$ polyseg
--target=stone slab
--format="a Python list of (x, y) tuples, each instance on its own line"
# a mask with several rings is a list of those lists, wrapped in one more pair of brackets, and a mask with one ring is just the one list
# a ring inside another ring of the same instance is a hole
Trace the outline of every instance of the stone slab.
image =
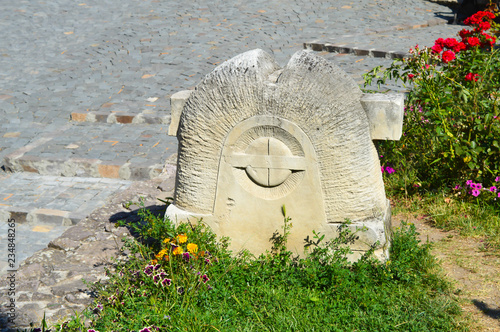
[[(367, 96), (362, 103), (363, 94), (353, 79), (339, 68), (310, 51), (296, 52), (282, 69), (267, 52), (257, 49), (241, 54), (223, 63), (206, 76), (192, 93), (182, 111), (177, 137), (180, 142), (174, 204), (169, 206), (166, 216), (174, 222), (191, 215), (201, 217), (219, 236), (230, 236), (234, 250), (247, 249), (257, 255), (270, 249), (269, 238), (282, 227), (282, 208), (286, 205), (287, 215), (296, 221), (289, 237), (288, 248), (297, 254), (303, 254), (304, 238), (316, 230), (330, 238), (335, 237), (337, 228), (348, 220), (356, 227), (365, 229), (363, 238), (351, 246), (354, 251), (363, 252), (376, 245), (375, 255), (382, 261), (387, 260), (390, 243), (390, 206), (385, 195), (380, 165), (372, 136), (383, 135), (387, 138), (402, 128), (403, 98), (384, 95)], [(399, 121), (395, 121), (393, 114), (400, 114)]]

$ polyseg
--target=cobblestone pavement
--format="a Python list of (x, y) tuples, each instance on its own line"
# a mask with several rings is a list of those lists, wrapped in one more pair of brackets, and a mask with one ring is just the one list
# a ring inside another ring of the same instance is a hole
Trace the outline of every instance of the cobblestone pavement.
[[(389, 65), (394, 54), (403, 53), (416, 44), (430, 46), (437, 37), (453, 37), (462, 27), (445, 24), (454, 16), (449, 8), (424, 0), (344, 0), (330, 1), (268, 0), (246, 1), (194, 0), (190, 1), (154, 0), (51, 0), (1, 0), (0, 8), (0, 145), (0, 207), (1, 271), (5, 271), (7, 256), (4, 247), (7, 229), (4, 219), (14, 215), (22, 221), (17, 228), (17, 261), (22, 260), (54, 240), (72, 224), (106, 202), (107, 198), (142, 180), (153, 178), (159, 174), (165, 160), (175, 158), (177, 141), (166, 134), (170, 116), (169, 97), (177, 91), (194, 88), (201, 78), (222, 62), (244, 51), (259, 48), (273, 55), (284, 66), (293, 53), (307, 47), (340, 66), (361, 85), (363, 74), (378, 65)], [(57, 206), (50, 198), (59, 199), (65, 206)], [(389, 85), (383, 88), (402, 90), (401, 86)], [(89, 197), (84, 199), (78, 192), (83, 189)], [(25, 264), (19, 270), (30, 269)]]

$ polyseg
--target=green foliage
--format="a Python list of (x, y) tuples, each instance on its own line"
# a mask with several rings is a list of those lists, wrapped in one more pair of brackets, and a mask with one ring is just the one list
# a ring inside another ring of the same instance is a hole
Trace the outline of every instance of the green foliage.
[[(315, 233), (313, 239), (306, 239), (307, 253), (304, 257), (294, 257), (286, 247), (289, 232), (292, 226), (291, 218), (284, 216), (283, 232), (273, 234), (271, 251), (256, 258), (245, 252), (234, 254), (229, 251), (227, 240), (219, 241), (214, 234), (201, 223), (196, 225), (182, 224), (177, 227), (167, 220), (145, 214), (143, 227), (137, 227), (139, 241), (129, 242), (128, 247), (134, 253), (127, 262), (117, 262), (108, 282), (94, 284), (97, 297), (94, 304), (81, 316), (56, 326), (57, 331), (64, 325), (64, 331), (87, 331), (82, 322), (90, 320), (91, 328), (97, 331), (145, 331), (144, 329), (167, 331), (253, 331), (257, 330), (304, 331), (343, 331), (347, 330), (368, 331), (383, 331), (462, 330), (460, 311), (450, 292), (449, 285), (442, 279), (428, 245), (419, 245), (414, 226), (406, 226), (395, 232), (390, 261), (382, 263), (372, 258), (371, 251), (354, 264), (347, 259), (350, 252), (349, 246), (356, 238), (345, 225), (339, 228), (339, 237), (325, 243), (323, 235)], [(157, 240), (148, 239), (152, 233), (161, 235)], [(162, 279), (169, 279), (171, 283), (162, 285)], [(188, 244), (197, 244), (197, 252), (193, 246)]]
[(458, 42), (455, 38), (438, 39), (432, 48), (417, 48), (410, 50), (411, 57), (397, 60), (387, 69), (376, 68), (365, 76), (365, 85), (370, 85), (376, 78), (379, 85), (389, 79), (403, 82), (410, 89), (406, 101), (404, 128), (404, 134), (401, 140), (380, 142), (378, 147), (385, 164), (394, 167), (400, 175), (400, 182), (404, 182), (406, 192), (411, 192), (418, 188), (436, 189), (451, 188), (457, 185), (462, 185), (469, 179), (491, 185), (500, 172), (500, 49), (491, 46), (494, 38), (486, 33), (490, 26), (496, 27), (484, 14), (467, 21), (475, 28), (470, 31), (464, 29), (460, 33), (462, 40)]

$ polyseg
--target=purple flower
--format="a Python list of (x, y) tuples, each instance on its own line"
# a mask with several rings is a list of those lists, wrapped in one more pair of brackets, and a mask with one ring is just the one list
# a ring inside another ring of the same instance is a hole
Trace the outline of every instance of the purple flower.
[(212, 290), (213, 288), (209, 285), (207, 285), (208, 290)]
[(480, 192), (481, 191), (477, 189), (473, 189), (471, 192), (471, 194), (475, 197), (479, 196)]
[(151, 276), (153, 273), (153, 267), (152, 265), (148, 265), (144, 270), (144, 273), (149, 276)]
[(96, 307), (92, 310), (94, 314), (99, 314), (100, 312), (101, 310), (102, 312), (103, 306), (103, 305), (99, 303)]
[(210, 259), (206, 258), (205, 259), (205, 263), (209, 265), (211, 265)]
[(500, 176), (495, 178), (495, 182), (500, 182)]
[(178, 294), (181, 295), (184, 293), (184, 288), (182, 287), (178, 287), (177, 290)]
[(472, 180), (468, 180), (466, 183), (467, 186), (471, 186), (473, 183), (473, 181)]
[(456, 190), (459, 190), (463, 188), (459, 185), (457, 185), (453, 188)]
[(205, 274), (200, 277), (200, 278), (205, 284), (210, 280), (206, 274)]
[(496, 192), (497, 191), (497, 187), (495, 186), (491, 186), (489, 189), (490, 192)]
[(151, 326), (147, 327), (146, 327), (139, 331), (140, 332), (153, 332), (153, 330), (159, 331), (160, 329), (154, 325)]
[(475, 188), (479, 190), (481, 190), (483, 188), (481, 183), (476, 183), (476, 187)]
[(395, 173), (395, 170), (391, 167), (387, 166), (386, 169), (387, 173), (390, 174)]
[(190, 258), (190, 254), (187, 252), (186, 252), (182, 254), (183, 258), (186, 262), (188, 262)]
[(153, 278), (154, 283), (158, 283), (160, 280), (160, 276), (159, 275), (155, 275)]
[(164, 279), (167, 275), (167, 273), (163, 271), (162, 272), (161, 271), (159, 275), (160, 277), (160, 278)]
[(157, 264), (153, 267), (154, 271), (158, 271), (161, 267), (161, 265), (159, 264)]
[(384, 166), (381, 166), (381, 171), (383, 174), (385, 170)]
[(163, 279), (161, 283), (162, 287), (169, 286), (171, 285), (171, 279), (166, 278), (164, 279)]

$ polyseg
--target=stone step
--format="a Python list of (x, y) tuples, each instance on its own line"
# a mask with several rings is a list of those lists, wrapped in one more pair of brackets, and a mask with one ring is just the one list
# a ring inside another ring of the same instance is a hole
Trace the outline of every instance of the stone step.
[(7, 256), (8, 250), (8, 243), (7, 239), (9, 228), (7, 223), (0, 223), (0, 249), (2, 253), (0, 263), (0, 276), (2, 276), (8, 271), (17, 270), (19, 264), (39, 250), (46, 248), (49, 242), (57, 238), (69, 228), (68, 226), (42, 225), (22, 224), (16, 224), (15, 229), (15, 256), (14, 260), (9, 261)]
[[(0, 178), (0, 267), (0, 275), (17, 267), (19, 263), (37, 251), (46, 247), (49, 242), (58, 237), (71, 226), (88, 216), (91, 212), (105, 205), (111, 195), (124, 191), (131, 185), (132, 181), (98, 178), (68, 177), (44, 176), (32, 173), (1, 173)], [(7, 257), (8, 233), (15, 234), (14, 240), (15, 246), (15, 261), (12, 267)]]
[(58, 130), (44, 134), (28, 144), (4, 156), (4, 168), (12, 172), (31, 172), (45, 175), (75, 177), (85, 177), (106, 178), (128, 180), (142, 180), (154, 178), (162, 171), (165, 161), (177, 151), (177, 137), (167, 136), (168, 125), (148, 125), (140, 124), (132, 126), (120, 124), (94, 123), (85, 122), (79, 123), (69, 123)]
[(37, 174), (24, 172), (7, 175), (1, 180), (0, 199), (0, 223), (5, 223), (9, 219), (15, 219), (16, 223), (23, 223), (40, 225), (69, 226), (73, 225), (97, 208), (103, 206), (110, 195), (128, 188), (133, 181), (99, 178), (73, 177), (45, 176)]
[(425, 46), (430, 47), (434, 45), (434, 41), (438, 38), (458, 38), (456, 34), (465, 27), (458, 25), (452, 25), (444, 24), (446, 20), (437, 20), (431, 30), (428, 26), (423, 25), (412, 29), (397, 29), (383, 30), (372, 33), (359, 35), (355, 34), (339, 34), (327, 38), (312, 40), (304, 43), (304, 48), (316, 51), (325, 51), (335, 53), (342, 53), (355, 55), (357, 56), (393, 59), (409, 56), (408, 49), (413, 48), (418, 44), (421, 49)]

